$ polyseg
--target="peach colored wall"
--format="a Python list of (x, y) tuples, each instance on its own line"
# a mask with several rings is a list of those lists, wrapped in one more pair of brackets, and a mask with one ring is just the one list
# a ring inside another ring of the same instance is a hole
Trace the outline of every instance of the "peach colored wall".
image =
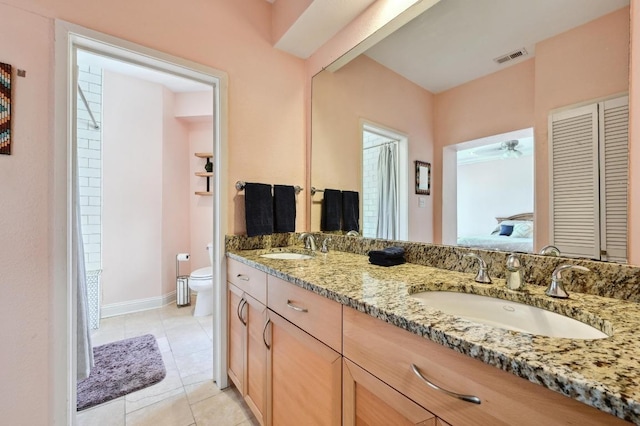
[[(271, 183), (289, 183), (302, 185), (305, 179), (305, 120), (304, 109), (305, 65), (303, 60), (277, 50), (271, 46), (271, 4), (263, 0), (248, 0), (238, 1), (214, 0), (198, 3), (196, 7), (176, 7), (175, 2), (164, 0), (155, 1), (152, 8), (148, 3), (114, 0), (107, 5), (96, 0), (62, 0), (55, 2), (47, 0), (3, 0), (9, 4), (35, 11), (47, 17), (57, 18), (228, 72), (229, 78), (228, 182), (232, 185), (226, 189), (228, 215), (227, 232), (233, 234), (245, 234), (243, 194), (236, 194), (232, 184), (237, 180)], [(303, 226), (306, 209), (305, 194), (298, 198), (298, 228)]]
[(190, 213), (189, 209), (190, 193), (190, 159), (193, 155), (190, 151), (188, 126), (180, 120), (176, 119), (174, 111), (177, 96), (168, 89), (163, 87), (162, 122), (163, 129), (162, 140), (162, 162), (161, 166), (162, 174), (162, 221), (161, 266), (162, 280), (158, 295), (165, 296), (176, 290), (176, 253), (190, 251)]
[[(14, 107), (15, 152), (13, 156), (1, 158), (2, 197), (4, 208), (0, 214), (2, 257), (2, 284), (10, 285), (14, 298), (3, 298), (3, 324), (20, 324), (19, 328), (2, 326), (3, 336), (13, 344), (2, 352), (2, 395), (0, 409), (4, 422), (15, 424), (47, 424), (53, 409), (49, 383), (54, 374), (50, 364), (56, 336), (50, 335), (50, 318), (57, 314), (49, 298), (53, 283), (50, 273), (54, 267), (48, 263), (53, 242), (51, 229), (53, 192), (49, 190), (52, 174), (51, 147), (53, 143), (53, 83), (54, 19), (58, 18), (174, 55), (225, 71), (229, 75), (228, 180), (270, 181), (275, 177), (297, 183), (305, 179), (305, 69), (303, 61), (271, 47), (271, 5), (263, 0), (226, 1), (216, 0), (194, 3), (192, 7), (176, 7), (175, 1), (159, 0), (152, 3), (115, 0), (108, 3), (91, 0), (3, 0), (0, 6), (1, 60), (27, 70), (27, 79), (20, 79)], [(246, 229), (234, 204), (235, 192), (229, 187), (224, 196), (228, 213), (227, 233), (242, 233)], [(306, 215), (304, 202), (299, 204), (299, 218)]]
[(162, 114), (163, 93), (160, 85), (104, 70), (103, 81), (103, 207), (102, 240), (103, 244), (102, 303), (106, 305), (132, 300), (148, 298), (159, 295), (161, 276), (160, 262), (162, 249), (163, 170), (162, 166), (163, 132)]
[(51, 134), (53, 121), (50, 109), (53, 101), (51, 88), (53, 59), (50, 40), (53, 36), (53, 26), (51, 20), (11, 7), (0, 5), (0, 61), (27, 71), (27, 78), (18, 78), (13, 71), (12, 155), (0, 155), (0, 197), (3, 206), (0, 210), (0, 288), (4, 294), (0, 298), (0, 335), (4, 343), (0, 355), (0, 411), (3, 424), (49, 424), (51, 376), (49, 372), (50, 356), (49, 345), (51, 281), (50, 274), (53, 267), (49, 259), (49, 248), (52, 234), (51, 221)]
[[(549, 204), (548, 195), (548, 115), (550, 110), (593, 99), (627, 91), (629, 86), (628, 58), (629, 54), (629, 8), (624, 8), (596, 20), (542, 42), (536, 46), (535, 94), (535, 128), (534, 132), (536, 164), (536, 202), (535, 219), (536, 223), (535, 240), (537, 247), (541, 247), (548, 243)], [(633, 234), (629, 234), (631, 241), (636, 238)]]
[(200, 119), (203, 121), (211, 122), (213, 119), (213, 91), (199, 91), (197, 92), (183, 92), (174, 94), (174, 116), (180, 118), (185, 118), (189, 121), (194, 121)]
[(638, 0), (631, 0), (631, 26), (630, 81), (630, 109), (629, 160), (630, 171), (629, 176), (629, 219), (630, 217), (628, 232), (629, 236), (628, 251), (629, 264), (640, 265), (640, 223), (637, 219), (640, 215), (640, 169), (640, 114), (636, 111), (640, 106), (640, 5)]
[(211, 118), (208, 122), (201, 122), (189, 123), (188, 134), (190, 157), (190, 187), (189, 191), (190, 221), (189, 231), (191, 240), (190, 249), (191, 258), (190, 263), (191, 270), (210, 265), (206, 245), (211, 242), (211, 237), (213, 233), (213, 197), (195, 195), (195, 191), (206, 191), (206, 178), (195, 176), (195, 172), (204, 171), (205, 160), (194, 156), (194, 152), (212, 152), (213, 126)]
[(534, 60), (531, 59), (508, 68), (435, 95), (435, 143), (432, 168), (432, 195), (434, 206), (434, 241), (438, 243), (442, 241), (442, 151), (443, 147), (479, 138), (534, 126)]
[[(414, 172), (414, 160), (431, 161), (433, 153), (432, 122), (432, 94), (419, 87), (365, 56), (361, 55), (335, 73), (325, 71), (314, 78), (312, 97), (313, 101), (312, 120), (313, 124), (312, 183), (318, 188), (331, 188), (361, 191), (361, 118), (406, 134), (409, 140), (409, 160), (405, 170), (409, 179), (409, 235), (411, 240), (428, 242), (432, 241), (432, 197), (426, 197), (426, 208), (418, 208), (417, 195), (413, 192)], [(312, 205), (312, 231), (319, 230), (321, 194), (317, 194)]]

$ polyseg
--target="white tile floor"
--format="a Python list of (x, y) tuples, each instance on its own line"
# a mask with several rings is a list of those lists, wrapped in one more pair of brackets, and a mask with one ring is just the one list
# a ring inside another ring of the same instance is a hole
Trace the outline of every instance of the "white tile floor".
[(191, 307), (177, 308), (175, 304), (143, 312), (102, 319), (100, 326), (92, 335), (94, 346), (149, 333), (156, 337), (167, 371), (166, 377), (160, 382), (152, 386), (80, 412), (77, 416), (78, 426), (127, 426), (131, 425), (174, 426), (234, 426), (238, 425), (249, 426), (258, 424), (234, 387), (221, 391), (212, 380), (212, 317), (192, 317), (194, 303), (193, 298)]

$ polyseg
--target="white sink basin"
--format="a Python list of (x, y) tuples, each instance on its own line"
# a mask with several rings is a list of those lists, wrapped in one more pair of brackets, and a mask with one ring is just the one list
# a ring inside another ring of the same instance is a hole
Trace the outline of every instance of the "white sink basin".
[(491, 297), (465, 293), (438, 291), (427, 291), (421, 293), (411, 294), (413, 298), (417, 299), (429, 306), (448, 314), (461, 317), (467, 320), (500, 328), (537, 335), (562, 338), (585, 339), (602, 339), (610, 336), (591, 326), (571, 318), (546, 310), (524, 304)]
[(268, 253), (260, 255), (260, 257), (275, 259), (294, 260), (303, 260), (310, 259), (314, 256), (300, 253), (286, 252), (274, 252), (272, 253)]

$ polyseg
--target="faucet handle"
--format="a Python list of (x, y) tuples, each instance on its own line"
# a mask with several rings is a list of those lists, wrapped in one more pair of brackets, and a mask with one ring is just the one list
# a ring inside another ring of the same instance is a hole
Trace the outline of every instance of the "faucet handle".
[(522, 267), (522, 263), (520, 258), (517, 254), (513, 253), (507, 257), (506, 264), (506, 269), (511, 272), (516, 272), (520, 271)]
[(475, 279), (476, 282), (488, 284), (492, 283), (492, 282), (487, 270), (487, 265), (485, 261), (481, 257), (475, 253), (468, 253), (463, 256), (466, 257), (470, 257), (478, 260), (480, 265), (477, 273)]
[(590, 272), (590, 269), (582, 266), (566, 264), (556, 267), (552, 274), (552, 279), (550, 284), (546, 290), (545, 294), (551, 297), (560, 298), (568, 298), (569, 296), (568, 292), (564, 288), (562, 278), (565, 271), (573, 270), (583, 272)]
[(332, 240), (330, 239), (332, 238), (328, 237), (324, 239), (321, 246), (321, 253), (327, 253), (329, 252), (328, 243)]
[(556, 246), (552, 245), (547, 245), (540, 249), (539, 253), (540, 255), (551, 256), (557, 257), (561, 255), (560, 251)]

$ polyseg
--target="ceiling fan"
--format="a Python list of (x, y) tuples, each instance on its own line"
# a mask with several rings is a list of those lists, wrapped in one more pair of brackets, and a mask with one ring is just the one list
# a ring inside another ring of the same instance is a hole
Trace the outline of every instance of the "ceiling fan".
[(475, 150), (472, 152), (476, 155), (481, 156), (495, 156), (499, 155), (503, 158), (518, 158), (523, 155), (522, 151), (516, 149), (519, 143), (519, 140), (510, 140)]

